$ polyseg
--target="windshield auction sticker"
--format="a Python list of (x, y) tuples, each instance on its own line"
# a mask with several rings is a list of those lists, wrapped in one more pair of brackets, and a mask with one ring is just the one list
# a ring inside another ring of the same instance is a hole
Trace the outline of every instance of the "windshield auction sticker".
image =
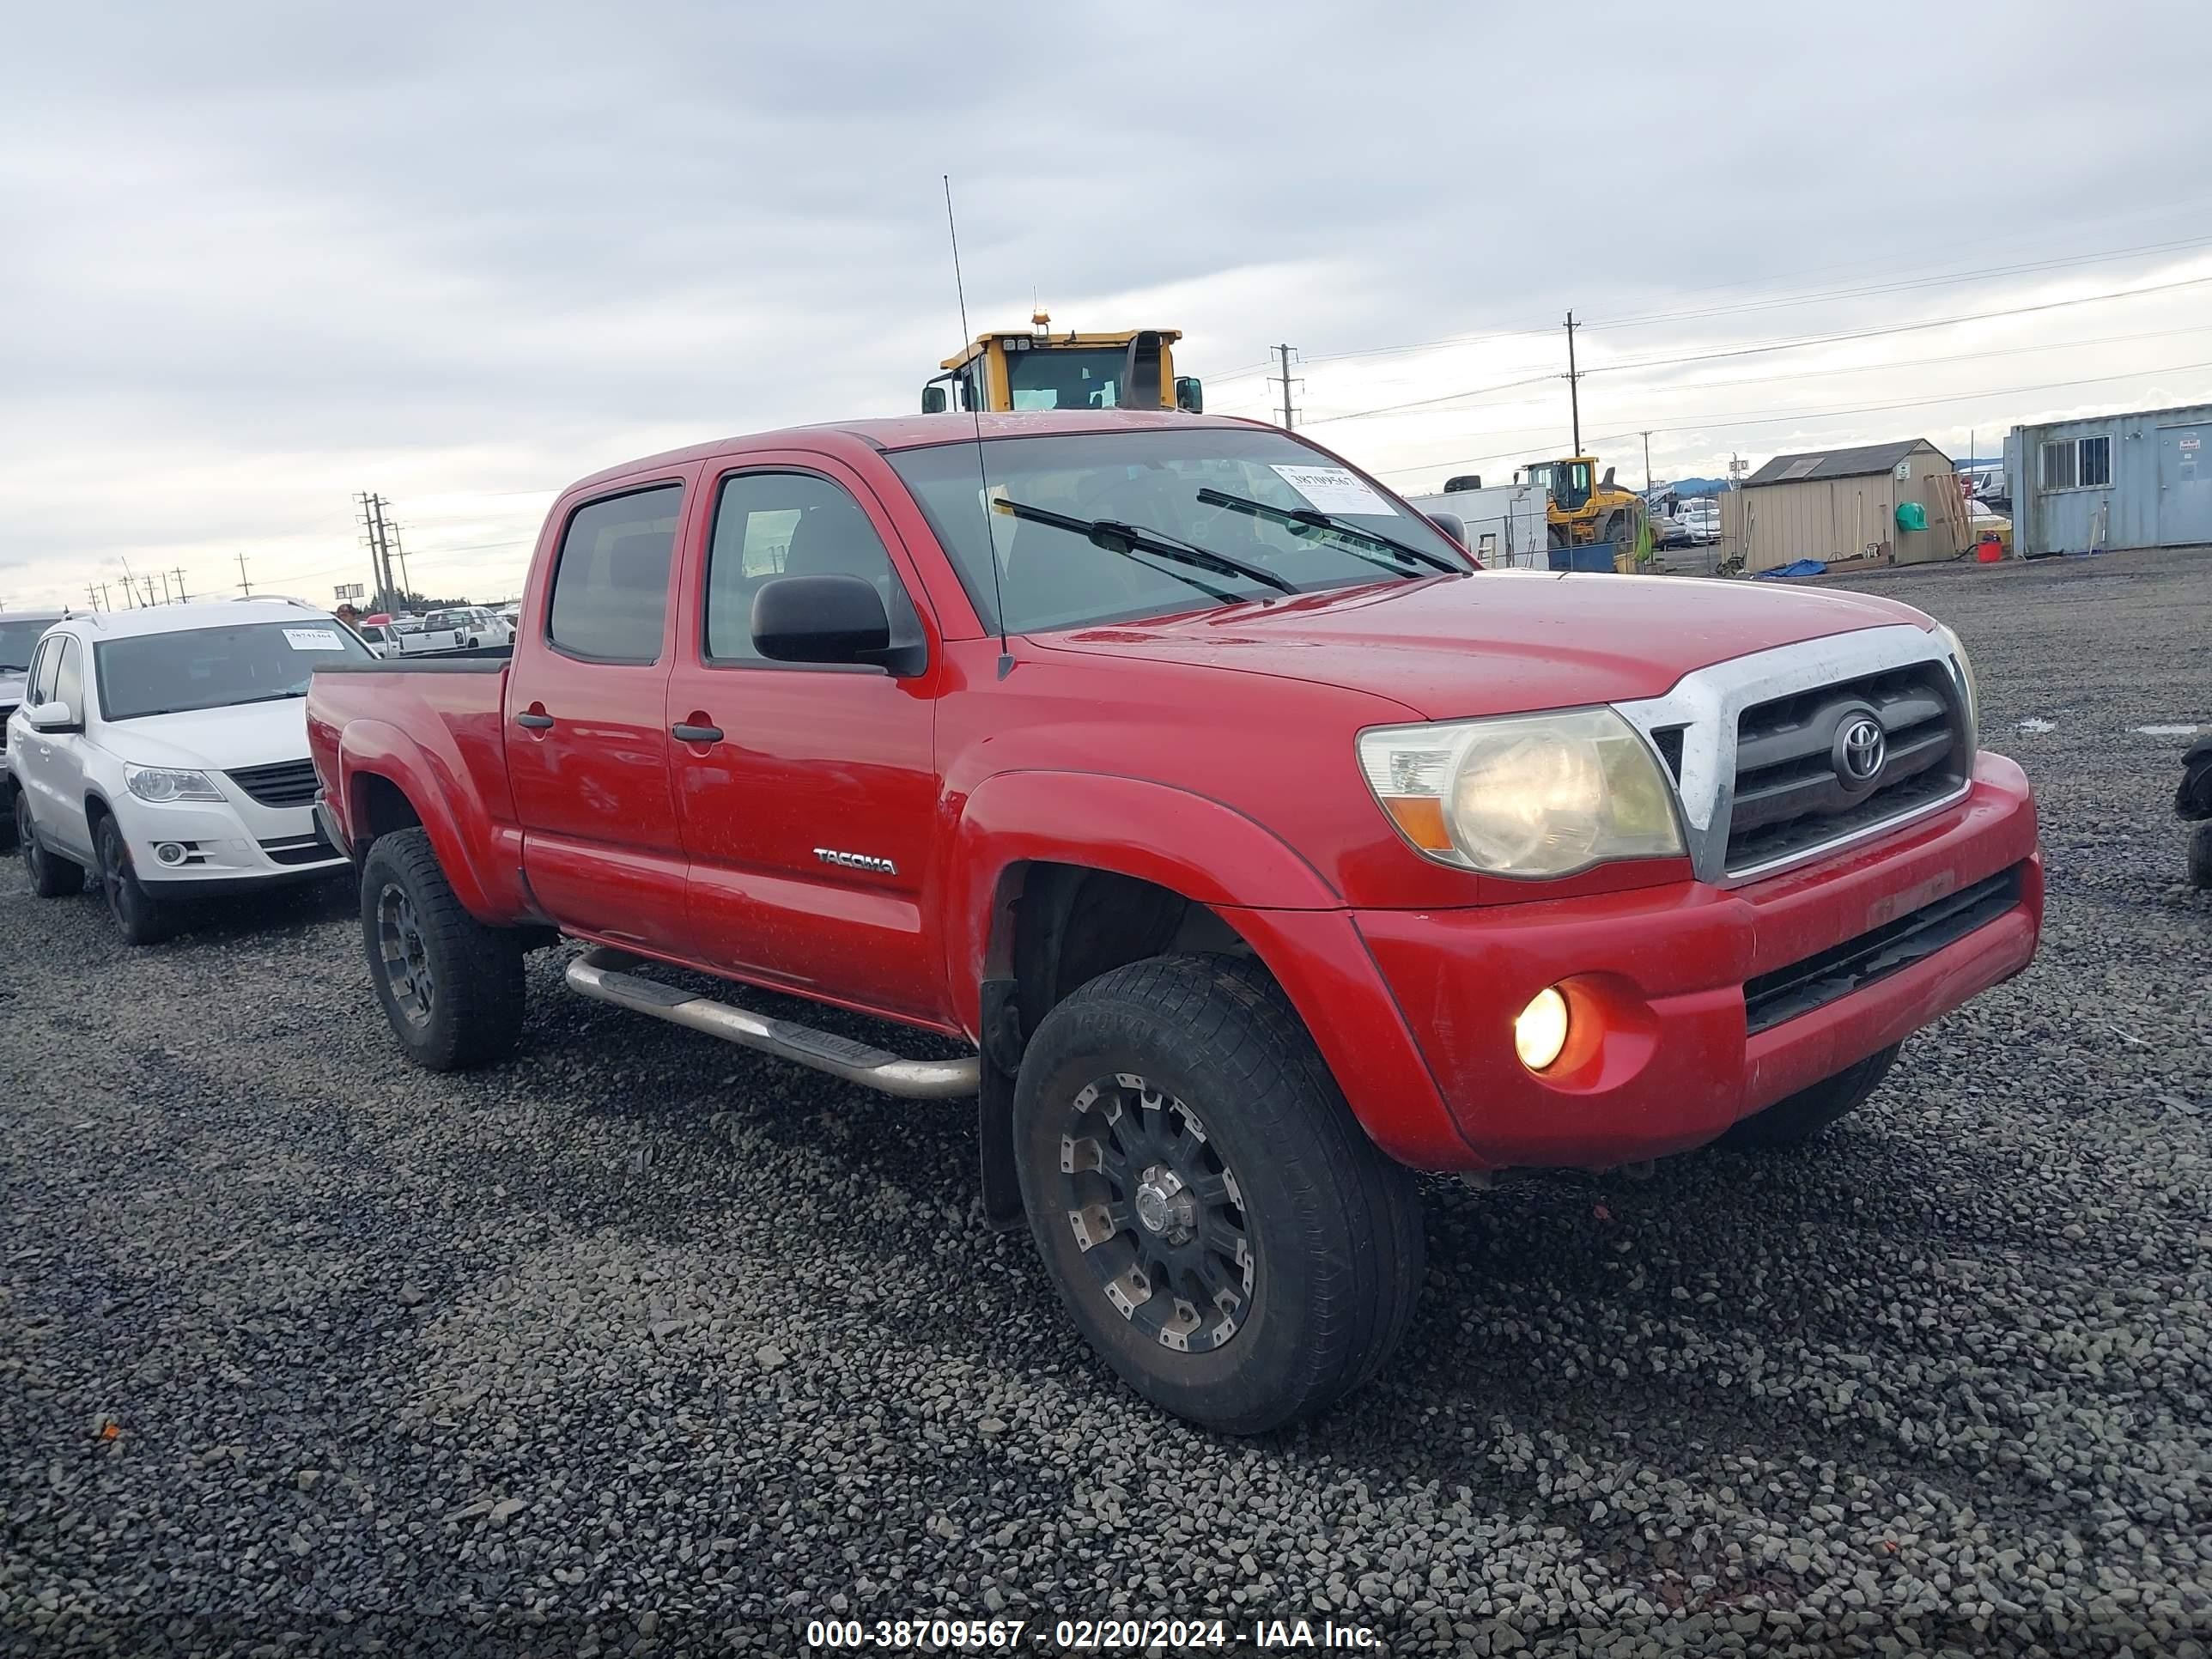
[(283, 631), (291, 647), (298, 651), (322, 651), (342, 652), (346, 648), (336, 632), (326, 629), (287, 627)]
[(1301, 495), (1315, 508), (1324, 514), (1392, 514), (1393, 509), (1379, 494), (1346, 467), (1321, 465), (1277, 465), (1271, 469)]

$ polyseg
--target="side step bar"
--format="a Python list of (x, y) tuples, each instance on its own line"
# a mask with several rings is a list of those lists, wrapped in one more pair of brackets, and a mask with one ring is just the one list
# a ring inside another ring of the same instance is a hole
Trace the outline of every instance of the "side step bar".
[(566, 982), (578, 994), (675, 1024), (830, 1074), (893, 1096), (913, 1099), (948, 1099), (976, 1095), (981, 1084), (980, 1056), (949, 1060), (912, 1060), (845, 1037), (787, 1021), (769, 1018), (623, 971), (635, 959), (601, 946), (586, 951), (566, 969)]

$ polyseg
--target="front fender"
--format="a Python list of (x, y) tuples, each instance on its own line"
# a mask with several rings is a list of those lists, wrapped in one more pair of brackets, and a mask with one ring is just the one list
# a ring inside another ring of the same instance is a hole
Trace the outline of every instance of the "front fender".
[(493, 819), (458, 752), (440, 753), (389, 722), (357, 719), (346, 723), (339, 738), (337, 770), (344, 829), (357, 848), (366, 850), (366, 780), (379, 776), (398, 787), (414, 809), (454, 893), (471, 915), (491, 926), (541, 920), (523, 877), (520, 830)]
[(1263, 825), (1220, 801), (1166, 785), (1116, 775), (1058, 770), (1026, 770), (994, 775), (977, 786), (962, 803), (947, 864), (947, 965), (957, 1018), (969, 1035), (980, 1036), (980, 984), (987, 973), (1001, 882), (1011, 866), (1036, 860), (1077, 864), (1151, 882), (1215, 908), (1324, 910), (1342, 908), (1343, 898), (1319, 870)]

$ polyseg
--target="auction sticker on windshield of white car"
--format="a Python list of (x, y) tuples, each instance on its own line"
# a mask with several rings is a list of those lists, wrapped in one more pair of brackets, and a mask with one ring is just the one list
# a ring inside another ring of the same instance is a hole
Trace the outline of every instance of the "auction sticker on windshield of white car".
[(283, 630), (289, 643), (295, 650), (343, 652), (346, 647), (335, 631), (326, 629), (287, 627)]

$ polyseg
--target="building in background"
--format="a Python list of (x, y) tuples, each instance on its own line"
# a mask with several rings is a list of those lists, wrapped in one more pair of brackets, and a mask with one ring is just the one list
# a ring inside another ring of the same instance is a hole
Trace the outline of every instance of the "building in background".
[(1721, 495), (1723, 545), (1732, 556), (1740, 550), (1752, 574), (1807, 558), (1832, 563), (1856, 559), (1881, 563), (1915, 563), (1954, 559), (1969, 546), (1969, 528), (1960, 487), (1952, 461), (1925, 439), (1775, 457), (1750, 476), (1741, 488)]
[(2200, 404), (2014, 428), (2004, 452), (2011, 497), (2014, 549), (2021, 555), (2087, 551), (2093, 549), (2212, 544), (2212, 404)]
[(1405, 497), (1411, 505), (1424, 514), (1443, 512), (1459, 516), (1466, 529), (1466, 546), (1487, 568), (1547, 568), (1547, 489), (1528, 483), (1484, 487), (1477, 477), (1471, 483), (1455, 479), (1462, 487), (1437, 494)]

